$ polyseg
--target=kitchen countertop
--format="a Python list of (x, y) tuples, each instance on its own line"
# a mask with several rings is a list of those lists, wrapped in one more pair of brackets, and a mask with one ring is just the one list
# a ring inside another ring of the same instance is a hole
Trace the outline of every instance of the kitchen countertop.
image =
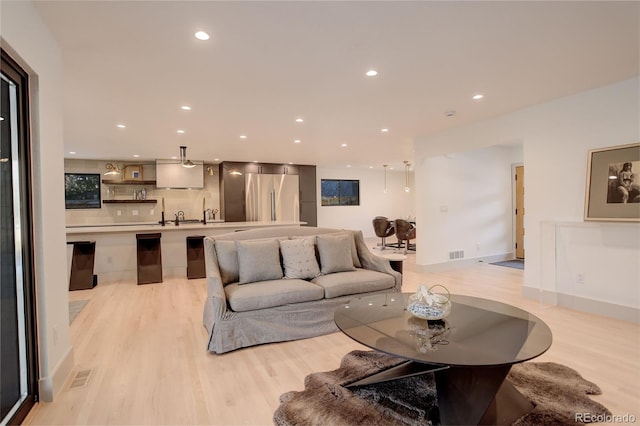
[(78, 225), (68, 225), (66, 228), (66, 235), (83, 234), (108, 233), (151, 232), (149, 231), (161, 232), (165, 232), (185, 230), (240, 228), (250, 228), (305, 225), (307, 222), (293, 221), (276, 221), (254, 222), (224, 222), (220, 220), (209, 222), (205, 225), (201, 223), (183, 223), (178, 226), (172, 225), (161, 226), (159, 223), (125, 223), (103, 224), (90, 225), (86, 224)]

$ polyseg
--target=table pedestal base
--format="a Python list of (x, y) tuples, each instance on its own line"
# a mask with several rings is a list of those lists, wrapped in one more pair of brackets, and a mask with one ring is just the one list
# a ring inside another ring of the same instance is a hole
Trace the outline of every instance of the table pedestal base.
[(453, 367), (408, 361), (397, 366), (379, 372), (346, 386), (348, 388), (378, 383), (433, 372), (435, 378), (441, 424), (449, 424), (454, 425), (465, 424), (510, 424), (529, 412), (534, 407), (512, 384), (505, 380), (512, 365), (481, 367)]

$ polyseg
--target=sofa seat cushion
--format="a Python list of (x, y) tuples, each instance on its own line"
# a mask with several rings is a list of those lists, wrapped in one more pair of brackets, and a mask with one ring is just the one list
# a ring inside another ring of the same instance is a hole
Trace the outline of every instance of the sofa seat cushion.
[(319, 286), (303, 280), (297, 279), (279, 279), (245, 284), (233, 283), (225, 287), (225, 291), (228, 303), (233, 311), (240, 312), (269, 308), (288, 304), (312, 301), (324, 298), (324, 290)]
[(382, 290), (394, 287), (395, 281), (393, 276), (385, 273), (363, 269), (357, 269), (353, 271), (340, 272), (324, 275), (314, 278), (311, 282), (323, 288), (325, 298), (333, 298), (345, 295), (363, 293)]

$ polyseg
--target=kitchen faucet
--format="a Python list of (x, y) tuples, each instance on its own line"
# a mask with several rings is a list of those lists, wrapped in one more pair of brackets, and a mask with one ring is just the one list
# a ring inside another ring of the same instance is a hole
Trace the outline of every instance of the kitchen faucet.
[(179, 226), (179, 223), (181, 220), (184, 221), (184, 212), (182, 211), (178, 211), (175, 215), (175, 226)]
[(210, 220), (215, 220), (215, 216), (218, 212), (218, 209), (206, 209), (205, 211), (207, 214), (207, 218)]

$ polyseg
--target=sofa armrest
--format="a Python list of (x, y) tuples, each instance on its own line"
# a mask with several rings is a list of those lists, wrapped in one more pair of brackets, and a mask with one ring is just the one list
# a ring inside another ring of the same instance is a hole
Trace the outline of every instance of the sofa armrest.
[(363, 268), (380, 272), (386, 273), (393, 276), (395, 280), (395, 287), (397, 291), (401, 291), (402, 283), (402, 274), (396, 271), (391, 268), (389, 260), (373, 255), (366, 245), (363, 235), (361, 231), (352, 231), (353, 233), (357, 251)]
[(227, 310), (227, 304), (226, 297), (216, 255), (214, 243), (214, 239), (207, 236), (204, 240), (205, 257), (207, 288), (207, 293), (203, 315), (204, 325), (210, 334), (216, 321), (223, 318)]

